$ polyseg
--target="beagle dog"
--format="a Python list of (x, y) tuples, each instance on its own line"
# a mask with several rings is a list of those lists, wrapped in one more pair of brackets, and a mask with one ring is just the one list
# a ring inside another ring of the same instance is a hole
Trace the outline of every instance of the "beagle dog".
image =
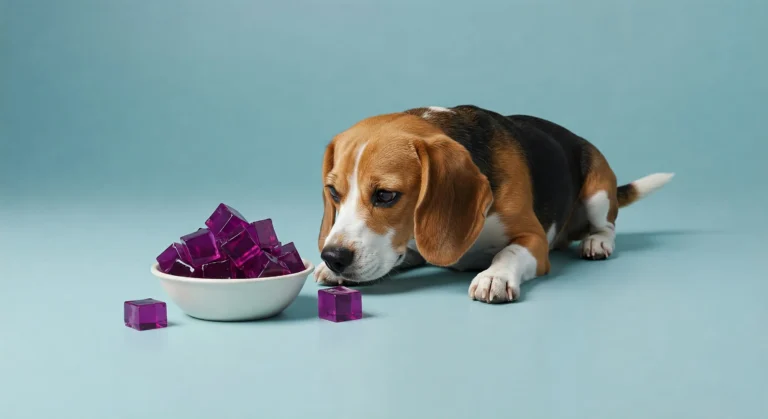
[(460, 270), (479, 271), (468, 288), (469, 298), (490, 304), (516, 301), (523, 282), (550, 272), (549, 251), (568, 247), (572, 241), (580, 241), (581, 257), (597, 261), (609, 257), (615, 248), (615, 224), (619, 209), (639, 200), (669, 182), (673, 173), (655, 173), (620, 187), (605, 157), (591, 143), (561, 126), (536, 117), (520, 115), (506, 116), (476, 106), (465, 105), (451, 108), (435, 107), (419, 108), (364, 119), (332, 139), (325, 150), (322, 172), (324, 209), (318, 243), (322, 261), (315, 271), (316, 281), (323, 285), (360, 284), (376, 280), (392, 272), (428, 264)]

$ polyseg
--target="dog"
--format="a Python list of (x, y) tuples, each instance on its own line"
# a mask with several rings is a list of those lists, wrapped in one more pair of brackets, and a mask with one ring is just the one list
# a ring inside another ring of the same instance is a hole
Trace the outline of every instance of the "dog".
[(618, 187), (616, 177), (601, 151), (585, 139), (552, 122), (528, 115), (503, 115), (477, 106), (464, 105), (451, 108), (425, 107), (366, 118), (333, 138), (325, 149), (322, 168), (324, 210), (318, 240), (321, 259), (313, 276), (321, 285), (358, 285), (376, 281), (388, 274), (428, 264), (463, 271), (479, 271), (468, 287), (469, 298), (486, 303), (516, 302), (523, 282), (550, 273), (549, 251), (568, 248), (572, 242), (580, 241), (580, 255), (587, 260), (606, 260), (615, 251), (615, 225), (619, 208), (632, 204), (669, 182), (674, 173), (655, 173)]

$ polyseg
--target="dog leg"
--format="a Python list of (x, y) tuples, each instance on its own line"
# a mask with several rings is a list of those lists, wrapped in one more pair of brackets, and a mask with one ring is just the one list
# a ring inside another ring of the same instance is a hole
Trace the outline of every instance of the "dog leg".
[(481, 272), (473, 279), (469, 288), (469, 298), (488, 303), (502, 303), (516, 301), (520, 295), (520, 286), (524, 282), (549, 272), (548, 244), (546, 238), (537, 235), (530, 234), (521, 236), (494, 256), (489, 268)]
[(595, 147), (590, 150), (591, 156), (591, 164), (585, 178), (580, 195), (580, 199), (586, 221), (583, 232), (587, 235), (580, 241), (581, 258), (592, 260), (600, 260), (608, 258), (613, 252), (615, 247), (615, 224), (618, 214), (617, 186), (616, 177), (605, 158)]
[(607, 258), (613, 253), (615, 246), (615, 225), (609, 216), (611, 208), (611, 203), (605, 191), (599, 191), (586, 200), (584, 204), (589, 225), (589, 235), (581, 241), (581, 254), (583, 258), (591, 260), (602, 260)]

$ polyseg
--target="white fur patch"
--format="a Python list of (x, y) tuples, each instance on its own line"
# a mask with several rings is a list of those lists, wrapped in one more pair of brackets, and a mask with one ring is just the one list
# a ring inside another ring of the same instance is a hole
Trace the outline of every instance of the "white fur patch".
[(361, 216), (359, 207), (360, 195), (358, 185), (358, 174), (359, 162), (367, 144), (363, 144), (357, 151), (352, 173), (348, 179), (348, 193), (337, 214), (336, 220), (325, 241), (325, 245), (333, 243), (340, 245), (343, 243), (337, 243), (337, 238), (340, 234), (349, 235), (352, 237), (359, 237), (365, 234), (365, 230), (369, 230)]
[(366, 146), (364, 143), (357, 151), (352, 173), (348, 179), (349, 191), (339, 210), (336, 220), (324, 244), (350, 247), (355, 249), (355, 255), (352, 263), (344, 275), (346, 280), (357, 281), (366, 281), (373, 280), (387, 273), (396, 263), (399, 257), (392, 246), (393, 229), (383, 234), (376, 234), (367, 225), (358, 182), (359, 172), (359, 163)]
[(488, 266), (491, 262), (494, 256), (508, 244), (509, 240), (505, 233), (505, 228), (497, 214), (493, 214), (486, 218), (483, 228), (475, 242), (470, 248), (452, 268), (458, 270), (468, 270), (481, 269)]
[(513, 244), (506, 247), (495, 256), (489, 268), (481, 272), (472, 280), (468, 291), (470, 299), (491, 303), (507, 302), (516, 300), (520, 294), (520, 287), (523, 282), (536, 277), (537, 262), (528, 249), (518, 244)]
[(444, 107), (435, 106), (431, 106), (427, 108), (427, 110), (422, 114), (422, 118), (427, 119), (434, 115), (436, 113), (442, 113), (440, 112), (449, 113), (453, 113), (453, 111), (449, 109)]
[(557, 232), (556, 223), (553, 222), (546, 234), (547, 236), (547, 240), (550, 246), (551, 247), (555, 240), (557, 235)]
[(586, 216), (590, 226), (590, 234), (581, 243), (582, 256), (592, 259), (603, 259), (608, 257), (613, 253), (615, 245), (615, 225), (607, 220), (607, 218), (610, 208), (610, 202), (605, 191), (599, 191), (584, 202)]
[(632, 183), (638, 194), (638, 199), (642, 198), (657, 190), (666, 184), (674, 177), (674, 173), (656, 173), (644, 177), (634, 181)]

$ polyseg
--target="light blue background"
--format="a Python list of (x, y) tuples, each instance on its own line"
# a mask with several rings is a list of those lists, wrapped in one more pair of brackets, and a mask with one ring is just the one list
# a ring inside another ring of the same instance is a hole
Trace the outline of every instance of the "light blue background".
[[(0, 416), (4, 418), (490, 418), (765, 418), (768, 413), (768, 278), (766, 274), (766, 123), (768, 115), (768, 3), (760, 0), (385, 1), (0, 0)], [(666, 189), (620, 213), (616, 257), (606, 262), (582, 262), (569, 255), (555, 255), (553, 275), (524, 287), (523, 302), (493, 307), (468, 300), (469, 275), (427, 269), (364, 291), (365, 320), (336, 325), (316, 319), (316, 284), (308, 282), (296, 302), (279, 317), (265, 322), (221, 324), (192, 320), (170, 305), (171, 328), (138, 333), (120, 324), (124, 299), (167, 298), (148, 270), (154, 256), (176, 237), (198, 228), (219, 202), (228, 202), (253, 219), (272, 217), (282, 239), (295, 241), (303, 255), (317, 262), (316, 238), (321, 214), (319, 175), (323, 148), (332, 136), (362, 117), (424, 105), (448, 106), (471, 103), (506, 113), (529, 113), (556, 121), (593, 141), (607, 155), (622, 183), (659, 170), (678, 173)]]

